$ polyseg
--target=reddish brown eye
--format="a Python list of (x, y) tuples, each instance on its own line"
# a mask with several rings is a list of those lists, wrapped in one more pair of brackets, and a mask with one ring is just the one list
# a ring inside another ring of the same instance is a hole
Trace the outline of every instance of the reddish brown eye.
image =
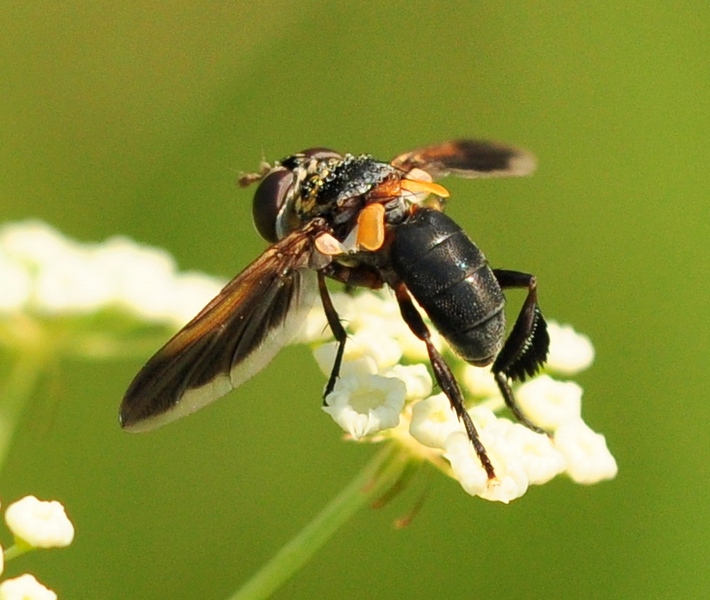
[(263, 238), (272, 243), (278, 241), (277, 227), (279, 216), (294, 181), (293, 170), (299, 168), (303, 163), (313, 159), (317, 161), (325, 161), (329, 159), (342, 159), (342, 155), (330, 149), (318, 147), (308, 149), (284, 159), (276, 164), (281, 166), (267, 174), (261, 181), (255, 193), (252, 208), (253, 221), (258, 232)]
[(262, 237), (272, 243), (278, 241), (276, 230), (277, 219), (293, 181), (293, 174), (290, 170), (280, 169), (266, 175), (259, 185), (254, 196), (252, 208), (253, 221), (257, 230)]

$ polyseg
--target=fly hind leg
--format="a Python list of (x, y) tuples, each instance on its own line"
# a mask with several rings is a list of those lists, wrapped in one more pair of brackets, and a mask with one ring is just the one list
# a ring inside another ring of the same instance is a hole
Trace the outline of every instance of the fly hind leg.
[(450, 368), (432, 342), (430, 332), (413, 302), (409, 293), (404, 284), (400, 283), (393, 286), (403, 319), (415, 335), (425, 343), (436, 381), (449, 400), (452, 408), (463, 425), (479, 459), (489, 479), (495, 479), (495, 471), (471, 418), (465, 406), (462, 392)]
[(531, 423), (522, 412), (516, 401), (509, 384), (509, 380), (523, 381), (529, 376), (533, 376), (545, 362), (549, 349), (549, 336), (546, 323), (537, 302), (536, 278), (532, 275), (515, 271), (494, 269), (493, 273), (502, 289), (511, 288), (528, 288), (528, 293), (514, 326), (503, 347), (493, 363), (492, 371), (507, 406), (518, 420), (533, 431), (544, 433), (542, 429)]

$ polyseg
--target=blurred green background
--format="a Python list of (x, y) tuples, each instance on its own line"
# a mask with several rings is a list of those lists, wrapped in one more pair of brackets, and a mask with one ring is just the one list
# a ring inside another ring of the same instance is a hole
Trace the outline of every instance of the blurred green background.
[[(578, 379), (585, 389), (584, 415), (592, 427), (604, 433), (621, 469), (617, 480), (587, 488), (562, 480), (534, 489), (508, 507), (473, 499), (445, 476), (432, 476), (427, 502), (409, 529), (395, 531), (391, 522), (410, 509), (414, 497), (405, 493), (382, 511), (361, 511), (276, 598), (698, 598), (710, 595), (708, 303), (710, 266), (710, 86), (710, 3), (627, 0), (614, 3), (332, 2), (209, 3), (185, 1), (178, 3), (111, 2), (3, 3), (0, 10), (0, 221), (39, 217), (82, 241), (122, 234), (172, 251), (182, 267), (231, 277), (264, 249), (250, 222), (251, 193), (236, 189), (238, 172), (315, 144), (388, 158), (419, 145), (462, 135), (497, 139), (527, 147), (539, 157), (539, 173), (527, 180), (446, 181), (454, 198), (448, 211), (484, 249), (493, 264), (537, 273), (544, 313), (590, 335), (597, 350), (596, 364)], [(120, 431), (115, 417), (122, 392), (142, 362), (65, 363), (54, 384), (37, 392), (14, 444), (0, 487), (3, 505), (26, 493), (64, 501), (78, 531), (71, 548), (23, 557), (7, 565), (10, 576), (29, 570), (64, 598), (224, 598), (248, 577), (354, 476), (375, 449), (341, 442), (337, 428), (319, 408), (322, 379), (306, 348), (289, 348), (263, 373), (228, 398), (191, 417), (149, 435), (131, 436)]]

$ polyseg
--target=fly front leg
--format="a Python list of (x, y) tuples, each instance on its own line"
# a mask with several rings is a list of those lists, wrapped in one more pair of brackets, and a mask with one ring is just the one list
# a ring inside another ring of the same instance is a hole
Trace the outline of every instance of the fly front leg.
[(380, 289), (384, 283), (377, 271), (364, 266), (348, 267), (337, 262), (333, 262), (318, 273), (318, 285), (321, 301), (328, 324), (338, 345), (335, 359), (327, 385), (324, 392), (324, 400), (333, 390), (340, 373), (347, 335), (346, 331), (334, 306), (326, 284), (325, 277), (330, 277), (345, 284), (349, 287), (366, 287), (372, 289)]
[(324, 400), (333, 390), (336, 381), (339, 376), (346, 341), (347, 337), (347, 333), (334, 306), (325, 281), (325, 276), (323, 271), (318, 271), (318, 285), (321, 301), (328, 324), (338, 345), (334, 362), (328, 382), (323, 395)]
[(527, 419), (518, 406), (511, 389), (508, 380), (524, 381), (528, 376), (534, 375), (546, 360), (550, 342), (546, 323), (537, 302), (537, 289), (536, 278), (532, 275), (515, 271), (494, 269), (493, 272), (501, 288), (528, 288), (528, 293), (514, 326), (492, 366), (492, 371), (507, 406), (518, 420), (533, 431), (543, 433), (542, 429), (534, 425)]
[(411, 297), (405, 285), (400, 283), (393, 286), (402, 317), (414, 334), (425, 343), (436, 381), (449, 400), (452, 408), (463, 425), (478, 457), (489, 479), (495, 479), (495, 472), (493, 466), (481, 441), (472, 419), (466, 409), (462, 392), (450, 368), (432, 342), (430, 332), (413, 302)]

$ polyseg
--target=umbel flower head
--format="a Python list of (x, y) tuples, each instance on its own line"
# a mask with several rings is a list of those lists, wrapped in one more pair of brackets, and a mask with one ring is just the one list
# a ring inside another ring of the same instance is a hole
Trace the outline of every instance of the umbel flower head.
[[(489, 480), (463, 428), (444, 395), (434, 392), (426, 348), (400, 317), (397, 302), (386, 292), (364, 291), (356, 295), (336, 294), (332, 298), (349, 335), (340, 377), (323, 407), (354, 441), (396, 443), (415, 460), (428, 461), (459, 482), (468, 493), (488, 499), (507, 502), (524, 494), (530, 485), (541, 484), (563, 473), (576, 482), (588, 484), (615, 477), (617, 467), (603, 436), (591, 430), (581, 417), (582, 388), (565, 378), (589, 367), (594, 357), (590, 340), (568, 327), (549, 322), (550, 354), (544, 372), (514, 389), (519, 405), (528, 418), (552, 435), (537, 434), (505, 417), (505, 406), (490, 371), (465, 364), (448, 349), (444, 340), (431, 327), (432, 343), (444, 354), (462, 386), (469, 402), (468, 409), (494, 467), (497, 479)], [(99, 244), (81, 244), (68, 239), (43, 222), (31, 221), (0, 226), (0, 345), (27, 340), (27, 319), (13, 320), (18, 314), (48, 321), (115, 311), (134, 317), (136, 322), (181, 326), (221, 289), (223, 282), (201, 274), (178, 272), (173, 258), (163, 250), (142, 246), (125, 238), (113, 238)], [(317, 307), (306, 320), (299, 340), (314, 345), (315, 357), (324, 373), (329, 376), (336, 350), (322, 308)], [(86, 336), (91, 352), (101, 347), (95, 337)], [(83, 338), (74, 336), (70, 349), (81, 349)], [(97, 320), (99, 328), (107, 329), (106, 321)]]
[[(551, 342), (549, 359), (543, 372), (515, 388), (517, 400), (525, 415), (551, 435), (536, 433), (505, 416), (505, 405), (489, 368), (478, 368), (465, 363), (450, 351), (441, 336), (433, 336), (437, 348), (443, 352), (462, 386), (468, 401), (468, 410), (495, 469), (497, 479), (489, 480), (462, 425), (457, 418), (445, 394), (434, 392), (426, 349), (400, 317), (397, 302), (386, 292), (365, 291), (352, 296), (343, 293), (333, 294), (334, 303), (349, 333), (339, 380), (325, 400), (324, 410), (344, 429), (350, 439), (361, 442), (377, 442), (397, 444), (415, 460), (427, 461), (458, 481), (466, 492), (485, 499), (508, 502), (523, 495), (530, 485), (540, 485), (563, 473), (577, 483), (589, 484), (612, 478), (617, 474), (617, 465), (606, 445), (604, 436), (591, 430), (581, 417), (582, 389), (577, 383), (552, 377), (568, 377), (589, 367), (593, 361), (594, 353), (590, 340), (569, 327), (550, 322), (548, 326)], [(327, 338), (329, 331), (322, 310), (313, 309), (307, 320), (300, 341), (313, 343), (315, 359), (325, 375), (329, 376), (338, 344)]]

